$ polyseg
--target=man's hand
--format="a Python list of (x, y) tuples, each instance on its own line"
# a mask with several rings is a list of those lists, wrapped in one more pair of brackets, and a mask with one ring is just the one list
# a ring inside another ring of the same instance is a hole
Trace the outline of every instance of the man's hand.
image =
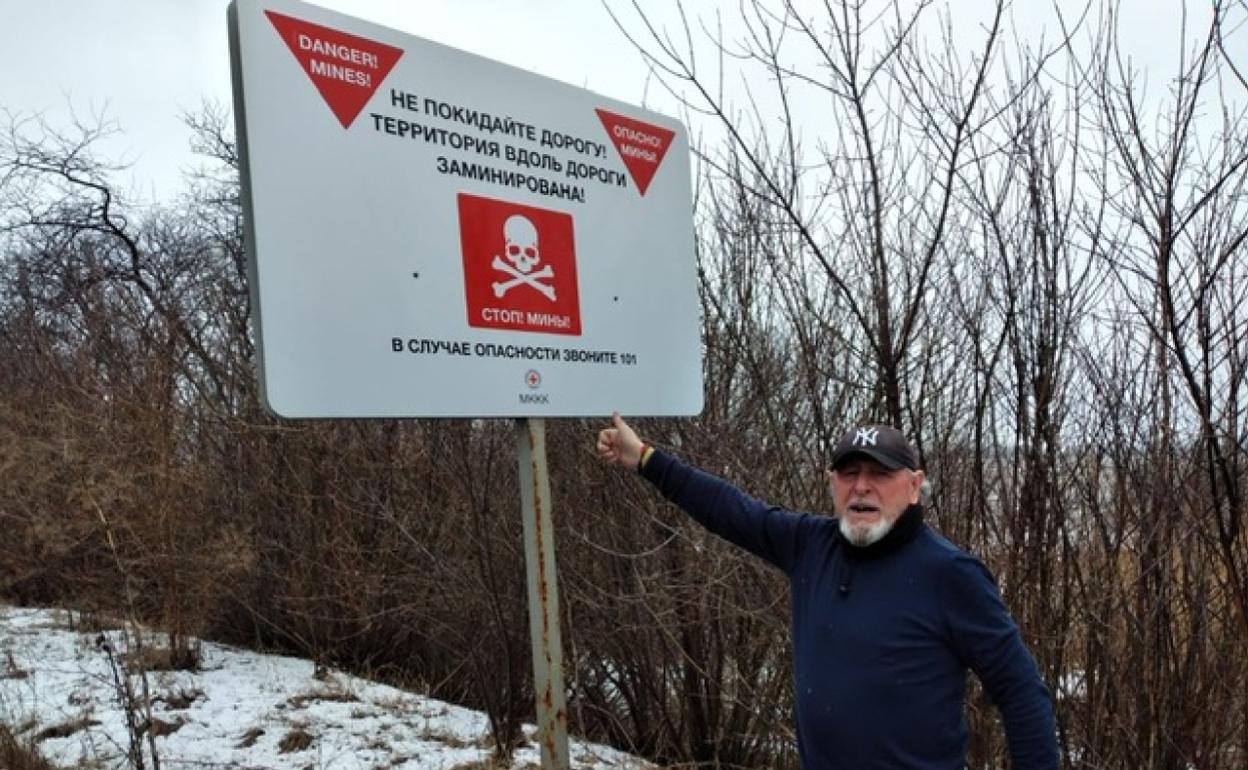
[(643, 448), (643, 443), (632, 428), (624, 420), (618, 412), (614, 412), (612, 418), (613, 426), (600, 431), (597, 443), (597, 451), (600, 457), (609, 462), (616, 463), (631, 469), (637, 469)]

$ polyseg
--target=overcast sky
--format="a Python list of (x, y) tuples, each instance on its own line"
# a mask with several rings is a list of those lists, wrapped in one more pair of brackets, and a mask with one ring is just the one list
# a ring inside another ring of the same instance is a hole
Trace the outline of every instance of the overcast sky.
[[(208, 100), (231, 104), (229, 53), (226, 14), (229, 0), (0, 0), (0, 107), (27, 116), (41, 111), (55, 126), (69, 122), (69, 107), (83, 120), (103, 112), (125, 132), (107, 145), (106, 154), (133, 164), (131, 180), (149, 194), (178, 188), (178, 170), (196, 162), (187, 149), (189, 133), (178, 116)], [(499, 0), (326, 0), (318, 5), (495, 59), (630, 102), (640, 102), (646, 74), (640, 58), (620, 36), (599, 4), (585, 0), (542, 0), (536, 3)]]
[[(133, 165), (125, 182), (147, 197), (167, 195), (180, 187), (180, 171), (196, 163), (187, 148), (190, 135), (178, 116), (211, 99), (229, 106), (231, 99), (225, 0), (0, 0), (0, 108), (26, 117), (41, 112), (56, 127), (68, 123), (70, 107), (84, 121), (102, 113), (124, 132), (101, 148), (106, 156)], [(647, 79), (645, 66), (597, 0), (322, 0), (319, 5), (590, 89), (610, 97), (667, 112), (674, 108)], [(1174, 32), (1180, 24), (1182, 0), (1126, 0), (1121, 34), (1138, 62), (1154, 71), (1153, 84), (1174, 71)], [(1014, 13), (1019, 29), (1035, 31), (1052, 12), (1042, 0), (1018, 0)], [(689, 14), (704, 16), (720, 5), (726, 16), (736, 15), (737, 0), (684, 0)], [(1233, 57), (1248, 65), (1248, 29), (1233, 37)], [(1190, 0), (1192, 24), (1206, 23), (1208, 0)], [(956, 0), (956, 12), (973, 14), (989, 5), (986, 0)], [(670, 24), (671, 1), (645, 3), (664, 11)], [(973, 31), (977, 21), (970, 18), (959, 26)]]

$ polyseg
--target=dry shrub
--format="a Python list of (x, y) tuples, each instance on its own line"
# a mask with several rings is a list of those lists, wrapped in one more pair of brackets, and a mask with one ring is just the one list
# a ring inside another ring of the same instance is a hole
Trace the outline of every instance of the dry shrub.
[[(795, 166), (796, 150), (742, 125), (736, 145), (702, 148), (710, 164), (698, 210), (706, 408), (698, 419), (638, 421), (644, 436), (786, 507), (827, 511), (823, 442), (858, 420), (894, 421), (917, 438), (934, 484), (930, 522), (994, 569), (1057, 701), (1065, 757), (1109, 767), (1241, 769), (1248, 747), (1248, 455), (1244, 249), (1247, 121), (1213, 84), (1240, 80), (1220, 70), (1221, 18), (1171, 90), (1174, 120), (1141, 115), (1103, 28), (1105, 60), (1052, 60), (1080, 77), (1056, 83), (1026, 68), (1049, 58), (1021, 48), (1016, 93), (964, 74), (975, 67), (952, 47), (935, 71), (921, 58), (942, 41), (906, 38), (868, 66), (828, 67), (814, 78), (866, 72), (880, 90), (834, 83), (821, 96), (835, 126), (820, 162)], [(0, 134), (6, 184), (0, 226), (5, 242), (0, 291), (0, 594), (18, 602), (92, 607), (159, 624), (183, 652), (196, 634), (300, 653), (487, 711), (497, 757), (511, 752), (533, 710), (522, 539), (511, 425), (490, 420), (281, 422), (262, 411), (256, 383), (230, 120), (198, 119), (199, 138), (222, 163), (219, 177), (177, 208), (125, 211), (101, 167), (70, 179), (44, 156), (91, 164), (89, 146), (42, 147), (30, 154)], [(795, 768), (785, 584), (775, 572), (705, 534), (638, 480), (594, 460), (592, 423), (562, 419), (547, 426), (572, 729), (670, 765)], [(993, 710), (973, 689), (971, 765), (995, 766), (1005, 750)], [(1198, 111), (1225, 116), (1217, 133), (1184, 128)], [(769, 70), (770, 81), (785, 93), (805, 78)], [(826, 50), (858, 56), (860, 40), (844, 38)], [(751, 40), (801, 40), (798, 26)], [(886, 24), (875, 31), (906, 36), (919, 27)], [(54, 199), (55, 217), (34, 216)]]

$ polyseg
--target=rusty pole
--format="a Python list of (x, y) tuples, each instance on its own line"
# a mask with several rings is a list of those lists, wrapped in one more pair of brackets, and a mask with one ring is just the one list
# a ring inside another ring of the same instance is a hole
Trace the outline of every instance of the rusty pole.
[(521, 418), (516, 421), (515, 433), (524, 529), (530, 624), (539, 739), (543, 770), (568, 770), (570, 766), (567, 730), (567, 711), (564, 681), (551, 504), (546, 459), (544, 418)]

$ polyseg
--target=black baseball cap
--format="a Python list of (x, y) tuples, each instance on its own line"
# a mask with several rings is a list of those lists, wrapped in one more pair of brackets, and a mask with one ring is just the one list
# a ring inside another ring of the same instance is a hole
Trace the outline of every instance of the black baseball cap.
[(918, 453), (902, 432), (892, 427), (881, 425), (867, 425), (852, 428), (845, 433), (836, 444), (832, 457), (831, 467), (835, 469), (847, 458), (856, 454), (868, 456), (889, 469), (907, 468), (911, 470), (919, 470)]

